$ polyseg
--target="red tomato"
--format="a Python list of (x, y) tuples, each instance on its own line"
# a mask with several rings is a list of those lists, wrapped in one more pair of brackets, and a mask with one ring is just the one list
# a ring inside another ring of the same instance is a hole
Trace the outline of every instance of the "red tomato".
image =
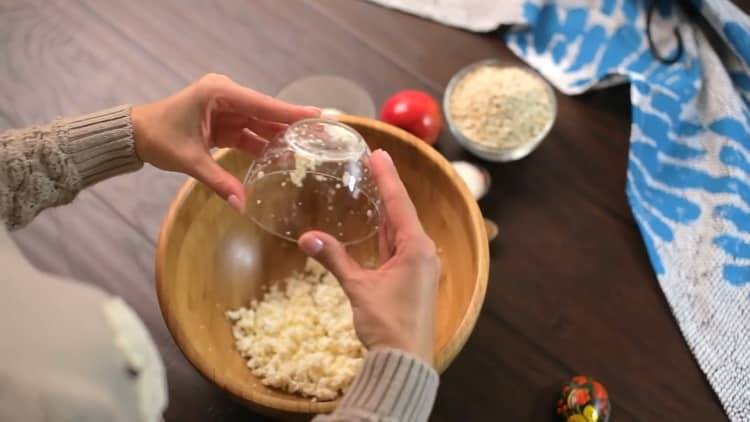
[(386, 101), (381, 110), (381, 120), (385, 122), (401, 128), (413, 134), (431, 145), (435, 143), (442, 127), (442, 117), (439, 105), (429, 94), (414, 90), (405, 90), (395, 94)]

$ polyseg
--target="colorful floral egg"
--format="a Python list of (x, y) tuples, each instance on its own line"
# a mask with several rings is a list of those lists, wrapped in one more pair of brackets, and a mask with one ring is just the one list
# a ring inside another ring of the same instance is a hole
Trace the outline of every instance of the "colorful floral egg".
[(564, 385), (561, 391), (561, 395), (557, 402), (556, 413), (562, 417), (565, 422), (606, 422), (610, 419), (611, 411), (611, 405), (607, 391), (601, 383), (590, 377), (584, 376), (576, 376)]

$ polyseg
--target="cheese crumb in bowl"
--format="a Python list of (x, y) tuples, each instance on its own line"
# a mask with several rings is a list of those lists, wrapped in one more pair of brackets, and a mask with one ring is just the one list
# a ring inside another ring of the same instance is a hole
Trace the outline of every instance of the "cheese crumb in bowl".
[(254, 300), (249, 307), (226, 311), (226, 316), (232, 322), (236, 348), (247, 361), (247, 365), (263, 384), (317, 400), (334, 400), (347, 390), (361, 367), (365, 350), (354, 330), (350, 303), (336, 278), (316, 261), (308, 258), (304, 271), (272, 284), (260, 301)]

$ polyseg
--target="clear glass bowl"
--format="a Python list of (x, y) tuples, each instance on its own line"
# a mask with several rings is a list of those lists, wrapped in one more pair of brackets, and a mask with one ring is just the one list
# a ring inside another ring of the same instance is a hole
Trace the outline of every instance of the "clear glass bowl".
[(247, 196), (246, 211), (252, 221), (265, 230), (284, 239), (295, 241), (306, 231), (319, 230), (330, 234), (346, 245), (355, 244), (374, 237), (381, 224), (381, 202), (379, 193), (370, 171), (369, 160), (370, 150), (361, 135), (351, 127), (335, 121), (322, 119), (307, 119), (295, 123), (271, 142), (250, 167), (244, 181)]
[[(450, 80), (444, 93), (443, 104), (444, 113), (447, 124), (452, 134), (459, 143), (470, 152), (479, 157), (488, 161), (501, 162), (515, 161), (525, 157), (538, 147), (553, 127), (557, 113), (557, 104), (554, 90), (546, 80), (529, 68), (508, 64), (496, 59), (488, 59), (473, 63), (459, 70)], [(453, 120), (450, 111), (450, 102), (453, 91), (460, 80), (475, 69), (482, 66), (515, 67), (534, 76), (545, 86), (545, 91), (549, 97), (552, 107), (551, 118), (540, 132), (521, 144), (509, 148), (487, 146), (476, 142), (465, 136)]]
[(333, 75), (314, 75), (295, 80), (280, 90), (276, 98), (290, 103), (311, 105), (321, 107), (324, 112), (329, 111), (334, 115), (338, 113), (374, 118), (376, 114), (375, 105), (369, 93), (354, 81)]

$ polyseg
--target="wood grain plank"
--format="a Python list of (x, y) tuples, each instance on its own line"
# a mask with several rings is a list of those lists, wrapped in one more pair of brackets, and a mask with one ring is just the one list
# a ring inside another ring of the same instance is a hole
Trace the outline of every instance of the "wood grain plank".
[(4, 76), (0, 81), (0, 89), (4, 93), (0, 98), (0, 113), (15, 126), (46, 122), (60, 115), (72, 115), (92, 111), (121, 103), (137, 103), (161, 97), (173, 91), (175, 87), (183, 85), (184, 81), (168, 83), (169, 78), (160, 77), (165, 72), (153, 61), (145, 60), (133, 51), (129, 54), (120, 54), (128, 48), (110, 52), (109, 47), (115, 43), (81, 43), (81, 39), (106, 41), (96, 20), (88, 16), (73, 20), (66, 14), (77, 10), (71, 6), (58, 9), (55, 3), (46, 3), (38, 7), (32, 3), (18, 2), (19, 6), (11, 11), (0, 15), (0, 37), (3, 41), (0, 51), (4, 58), (0, 63), (0, 71)]

